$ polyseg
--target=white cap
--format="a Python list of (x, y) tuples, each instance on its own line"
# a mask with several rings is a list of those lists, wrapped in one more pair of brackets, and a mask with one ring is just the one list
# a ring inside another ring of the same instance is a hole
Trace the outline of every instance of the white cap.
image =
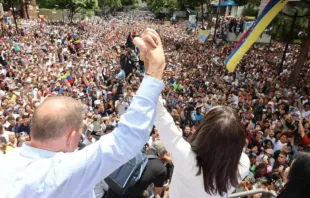
[(99, 105), (100, 104), (100, 100), (98, 100), (94, 101), (95, 106), (96, 105)]
[(94, 129), (93, 123), (92, 125), (91, 123), (88, 127), (89, 132), (90, 131), (93, 131)]

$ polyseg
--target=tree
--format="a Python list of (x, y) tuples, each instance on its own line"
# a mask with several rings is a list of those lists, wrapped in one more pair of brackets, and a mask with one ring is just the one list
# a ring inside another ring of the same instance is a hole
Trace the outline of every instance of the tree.
[[(281, 13), (278, 14), (275, 18), (272, 23), (272, 29), (271, 34), (274, 39), (281, 42), (286, 41), (292, 38), (295, 39), (299, 37), (298, 35), (301, 33), (306, 31), (307, 23), (308, 23), (307, 19), (308, 18), (303, 16), (307, 15), (308, 10), (305, 8), (297, 7), (293, 7), (289, 9), (287, 14)], [(289, 17), (294, 15), (296, 11), (298, 15), (295, 23), (292, 35), (291, 34), (291, 28), (293, 21), (293, 17)]]
[(175, 9), (179, 7), (179, 3), (178, 0), (147, 0), (147, 2), (148, 6), (152, 8), (156, 14), (159, 14), (162, 8), (166, 8), (170, 10), (173, 9), (171, 10)]
[(113, 9), (117, 8), (122, 7), (122, 3), (121, 0), (98, 0), (98, 7), (102, 9), (106, 8), (107, 7), (113, 8)]
[(247, 5), (249, 1), (247, 0), (234, 0), (234, 1), (238, 6), (242, 6)]
[(300, 53), (292, 71), (288, 80), (288, 84), (290, 85), (294, 85), (297, 81), (300, 74), (307, 60), (308, 56), (308, 52), (310, 45), (310, 4), (307, 4), (308, 9), (307, 7), (306, 12), (303, 8), (302, 11), (303, 9), (306, 16), (307, 14), (307, 19), (306, 17), (307, 22), (302, 23), (304, 24), (299, 24), (306, 27), (305, 31), (305, 35), (303, 39), (302, 38), (302, 43), (300, 47)]
[(139, 1), (137, 0), (121, 0), (121, 4), (127, 6), (132, 6), (136, 4), (139, 4)]
[(28, 0), (25, 0), (24, 5), (25, 13), (28, 20), (29, 18), (28, 5)]
[(259, 10), (257, 6), (253, 4), (250, 3), (246, 5), (243, 10), (242, 13), (243, 16), (252, 16), (257, 17), (257, 16), (259, 12)]
[(68, 17), (71, 22), (72, 22), (74, 15), (83, 10), (84, 9), (93, 9), (95, 5), (95, 0), (37, 0), (37, 2), (39, 5), (39, 6), (47, 8), (54, 8), (56, 7), (60, 9), (69, 9), (69, 15)]

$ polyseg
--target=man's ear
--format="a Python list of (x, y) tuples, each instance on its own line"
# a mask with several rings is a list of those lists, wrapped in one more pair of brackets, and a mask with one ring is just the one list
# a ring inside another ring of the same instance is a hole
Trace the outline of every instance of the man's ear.
[(78, 133), (74, 130), (70, 132), (67, 137), (67, 144), (70, 148), (71, 150), (72, 144), (72, 143), (74, 139), (77, 134)]

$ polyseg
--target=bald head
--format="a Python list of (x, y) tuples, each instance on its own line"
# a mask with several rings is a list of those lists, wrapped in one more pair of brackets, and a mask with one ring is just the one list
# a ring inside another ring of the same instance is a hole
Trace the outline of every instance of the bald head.
[(73, 130), (80, 130), (83, 126), (83, 121), (85, 112), (82, 103), (72, 98), (66, 97), (52, 97), (47, 99), (38, 107), (36, 109), (33, 115), (31, 123), (31, 138), (35, 140), (46, 141), (63, 137)]

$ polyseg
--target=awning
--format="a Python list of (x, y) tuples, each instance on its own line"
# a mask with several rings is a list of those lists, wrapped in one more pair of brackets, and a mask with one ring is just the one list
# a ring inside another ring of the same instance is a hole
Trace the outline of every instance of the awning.
[(213, 2), (215, 3), (211, 3), (211, 5), (216, 7), (219, 6), (237, 6), (237, 4), (233, 1), (221, 1), (220, 4), (218, 3)]
[(198, 12), (189, 8), (188, 8), (186, 9), (189, 14), (192, 15), (196, 15), (197, 13)]

